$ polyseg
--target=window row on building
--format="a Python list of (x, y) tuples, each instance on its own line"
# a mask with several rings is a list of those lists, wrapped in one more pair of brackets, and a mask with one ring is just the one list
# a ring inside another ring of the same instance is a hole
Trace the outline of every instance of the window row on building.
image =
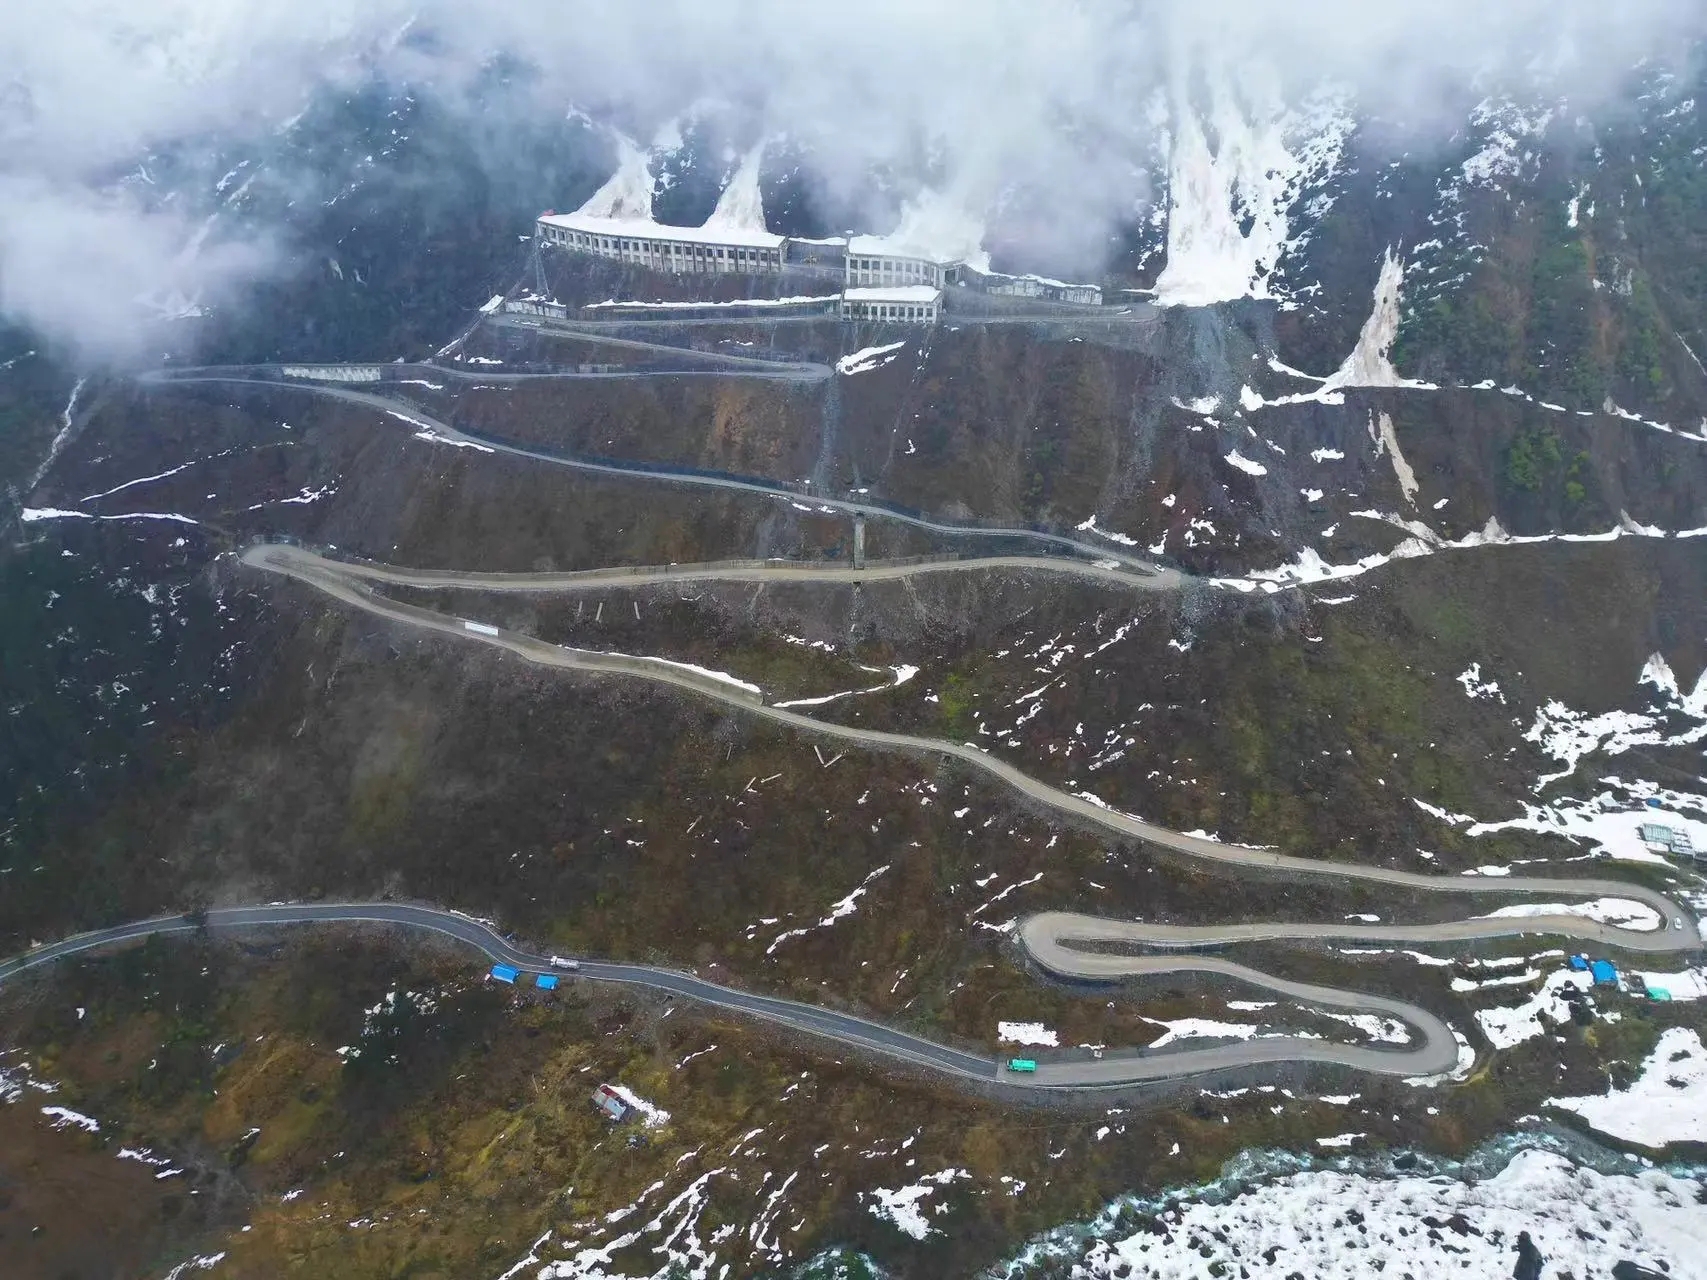
[(903, 257), (856, 255), (850, 253), (847, 259), (846, 275), (849, 286), (921, 285), (942, 286), (948, 268), (944, 265), (921, 259)]
[(941, 291), (930, 286), (917, 285), (891, 288), (851, 287), (844, 291), (841, 307), (841, 318), (881, 323), (904, 323), (935, 324), (939, 318), (942, 298)]
[(715, 229), (667, 226), (655, 223), (635, 223), (576, 215), (546, 214), (539, 219), (538, 226), (543, 242), (581, 252), (673, 273), (778, 273), (782, 269), (786, 242), (784, 237), (751, 235), (736, 239), (720, 237)]

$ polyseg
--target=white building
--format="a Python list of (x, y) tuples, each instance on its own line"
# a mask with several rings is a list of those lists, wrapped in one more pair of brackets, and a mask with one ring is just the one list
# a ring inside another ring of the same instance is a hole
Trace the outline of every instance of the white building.
[(786, 237), (727, 225), (699, 227), (672, 226), (645, 219), (603, 217), (576, 212), (567, 214), (546, 213), (536, 223), (543, 243), (651, 269), (679, 274), (780, 273), (785, 255)]
[(885, 287), (849, 287), (844, 290), (841, 306), (841, 318), (886, 323), (911, 323), (934, 324), (939, 317), (943, 290), (927, 283)]
[(862, 235), (795, 241), (766, 229), (758, 175), (763, 146), (751, 150), (726, 187), (715, 210), (702, 227), (663, 225), (652, 217), (653, 180), (645, 151), (623, 140), (617, 172), (575, 213), (548, 212), (536, 220), (540, 244), (657, 271), (675, 274), (779, 274), (790, 265), (827, 275), (840, 270), (844, 281), (840, 314), (846, 319), (884, 323), (935, 323), (941, 313), (946, 285), (973, 291), (1093, 305), (1101, 304), (1101, 289), (1031, 276), (999, 276), (915, 242), (917, 236), (904, 230), (889, 236)]
[(868, 287), (887, 288), (923, 285), (939, 288), (952, 280), (960, 261), (940, 259), (926, 252), (897, 242), (887, 237), (855, 236), (849, 238), (846, 253), (846, 282), (849, 287)]

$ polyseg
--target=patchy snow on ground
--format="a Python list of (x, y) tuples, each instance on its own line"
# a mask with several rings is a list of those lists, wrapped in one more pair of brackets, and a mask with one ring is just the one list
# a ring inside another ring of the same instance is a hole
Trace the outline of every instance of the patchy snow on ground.
[[(1561, 800), (1542, 805), (1524, 803), (1524, 816), (1492, 822), (1474, 822), (1460, 815), (1460, 820), (1471, 822), (1465, 832), (1475, 837), (1513, 829), (1560, 835), (1575, 841), (1588, 843), (1596, 854), (1614, 859), (1670, 866), (1668, 859), (1641, 839), (1640, 828), (1649, 822), (1689, 835), (1696, 849), (1707, 848), (1707, 822), (1681, 812), (1686, 806), (1707, 812), (1707, 798), (1668, 791), (1643, 782), (1607, 777), (1600, 781), (1611, 788), (1585, 800)], [(1644, 797), (1661, 801), (1653, 806), (1642, 803)]]
[[(925, 1203), (939, 1190), (957, 1180), (969, 1179), (967, 1171), (950, 1168), (925, 1176), (917, 1184), (895, 1189), (876, 1189), (864, 1194), (869, 1210), (875, 1217), (889, 1222), (904, 1234), (919, 1242), (938, 1232), (925, 1217)], [(948, 1206), (939, 1204), (935, 1211), (940, 1214)]]
[(472, 450), (493, 455), (497, 452), (495, 448), (471, 440), (454, 438), (443, 434), (433, 426), (392, 410), (387, 410), (388, 414), (419, 428), (413, 435), (414, 439), (430, 443)]
[(177, 513), (154, 513), (142, 512), (101, 515), (77, 511), (51, 508), (26, 508), (19, 510), (19, 520), (25, 523), (32, 523), (56, 520), (145, 521), (160, 521), (195, 526), (201, 522)]
[(1602, 1095), (1550, 1099), (1546, 1105), (1576, 1112), (1596, 1130), (1614, 1138), (1657, 1149), (1673, 1142), (1707, 1142), (1707, 1049), (1694, 1029), (1667, 1028), (1642, 1066), (1641, 1076), (1626, 1090), (1614, 1090)]
[(1594, 986), (1591, 974), (1562, 968), (1551, 974), (1539, 989), (1519, 1005), (1480, 1010), (1474, 1016), (1483, 1033), (1495, 1048), (1510, 1048), (1542, 1034), (1544, 1030), (1542, 1018), (1552, 1025), (1564, 1024), (1570, 1017), (1570, 1008), (1564, 997), (1565, 990), (1588, 991)]
[(658, 1107), (619, 1084), (612, 1084), (608, 1087), (623, 1100), (628, 1106), (641, 1115), (647, 1128), (657, 1128), (668, 1124), (671, 1118), (671, 1113)]
[(784, 709), (821, 706), (847, 698), (889, 691), (910, 681), (920, 671), (917, 666), (910, 664), (901, 664), (890, 669), (893, 675), (892, 681), (883, 684), (862, 688), (839, 691), (831, 694), (776, 702), (774, 706)]
[(1313, 1033), (1294, 1031), (1266, 1031), (1259, 1026), (1225, 1022), (1213, 1019), (1191, 1018), (1164, 1020), (1145, 1017), (1144, 1021), (1166, 1028), (1163, 1034), (1149, 1045), (1148, 1049), (1159, 1049), (1185, 1040), (1202, 1039), (1214, 1039), (1218, 1040), (1286, 1037), (1296, 1039), (1322, 1039)]
[(1465, 1035), (1455, 1028), (1450, 1028), (1457, 1045), (1457, 1057), (1454, 1067), (1451, 1071), (1434, 1075), (1405, 1078), (1404, 1082), (1407, 1086), (1425, 1088), (1436, 1087), (1443, 1084), (1459, 1082), (1467, 1078), (1476, 1061), (1476, 1053)]
[(1466, 696), (1474, 700), (1497, 700), (1500, 704), (1505, 704), (1505, 698), (1496, 681), (1491, 678), (1484, 680), (1479, 662), (1470, 664), (1456, 679), (1464, 689)]
[(1098, 527), (1094, 513), (1085, 521), (1075, 526), (1076, 531), (1089, 532), (1113, 542), (1129, 547), (1138, 545), (1136, 540), (1126, 535)]
[(1636, 681), (1651, 690), (1652, 710), (1642, 712), (1615, 710), (1592, 716), (1553, 700), (1537, 712), (1536, 719), (1524, 736), (1564, 767), (1539, 779), (1534, 789), (1539, 792), (1551, 781), (1571, 776), (1582, 759), (1591, 754), (1618, 755), (1642, 745), (1689, 745), (1707, 738), (1707, 670), (1702, 673), (1691, 693), (1683, 694), (1664, 656), (1656, 653), (1649, 657)]
[(1057, 1033), (1040, 1023), (1004, 1022), (998, 1022), (998, 1040), (1003, 1043), (1052, 1047), (1057, 1047), (1059, 1042)]
[[(1517, 1266), (1519, 1233), (1527, 1233), (1545, 1261), (1540, 1276), (1605, 1277), (1620, 1260), (1683, 1280), (1701, 1280), (1707, 1245), (1707, 1214), (1701, 1211), (1699, 1183), (1655, 1168), (1632, 1174), (1602, 1174), (1550, 1151), (1521, 1151), (1496, 1175), (1471, 1182), (1446, 1176), (1377, 1177), (1322, 1169), (1277, 1178), (1225, 1199), (1191, 1200), (1175, 1193), (1159, 1204), (1116, 1202), (1090, 1223), (1059, 1229), (1035, 1241), (999, 1275), (1054, 1273), (1095, 1280), (1119, 1277), (1203, 1280), (1222, 1275), (1269, 1280), (1295, 1275), (1371, 1280), (1512, 1276)], [(1129, 1208), (1143, 1209), (1144, 1226), (1132, 1229)]]
[[(1627, 537), (1681, 538), (1695, 536), (1693, 531), (1673, 532), (1632, 523), (1627, 518), (1603, 533), (1511, 535), (1492, 516), (1482, 529), (1456, 539), (1446, 539), (1421, 522), (1378, 512), (1359, 512), (1354, 514), (1382, 520), (1411, 534), (1387, 553), (1371, 553), (1352, 563), (1330, 564), (1313, 547), (1302, 547), (1296, 560), (1272, 569), (1256, 570), (1244, 578), (1209, 578), (1210, 585), (1246, 592), (1259, 591), (1270, 594), (1308, 584), (1359, 577), (1396, 560), (1422, 557), (1450, 551), (1493, 546), (1543, 543), (1612, 542)], [(1315, 398), (1315, 395), (1265, 401), (1247, 388), (1248, 409)]]
[(53, 1128), (60, 1129), (75, 1127), (91, 1133), (100, 1131), (100, 1123), (93, 1118), (62, 1106), (47, 1106), (40, 1109), (41, 1113), (53, 1122)]
[(813, 925), (785, 931), (779, 934), (766, 949), (766, 956), (773, 955), (779, 946), (791, 939), (802, 936), (816, 929), (830, 927), (856, 911), (858, 900), (866, 893), (873, 882), (888, 871), (892, 864), (886, 864), (873, 870), (852, 891), (830, 906), (826, 914)]
[(851, 375), (872, 370), (892, 362), (906, 345), (905, 340), (889, 344), (864, 348), (838, 359), (835, 366), (838, 374)]
[(1693, 1001), (1707, 999), (1707, 968), (1697, 967), (1674, 973), (1636, 971), (1649, 989), (1658, 988), (1665, 991), (1673, 1001)]
[(1266, 466), (1243, 456), (1236, 448), (1225, 455), (1225, 459), (1229, 464), (1246, 473), (1255, 476), (1263, 476), (1267, 474)]
[(165, 1273), (163, 1280), (184, 1280), (191, 1271), (210, 1271), (219, 1265), (227, 1255), (222, 1251), (208, 1255), (198, 1255), (178, 1264)]
[(1480, 980), (1458, 977), (1454, 977), (1449, 984), (1452, 991), (1461, 994), (1486, 989), (1522, 985), (1540, 981), (1543, 975), (1539, 969), (1526, 969), (1518, 973), (1499, 976)]
[(1635, 931), (1654, 931), (1662, 928), (1664, 923), (1658, 912), (1644, 903), (1616, 897), (1604, 897), (1588, 901), (1568, 903), (1523, 903), (1502, 907), (1477, 918), (1488, 919), (1520, 918), (1563, 915), (1584, 917), (1602, 923)]
[(1369, 1039), (1383, 1043), (1408, 1044), (1411, 1039), (1410, 1031), (1402, 1021), (1394, 1018), (1370, 1014), (1351, 1014), (1314, 1010), (1321, 1016), (1352, 1026)]
[[(499, 1279), (510, 1280), (525, 1274), (536, 1280), (620, 1280), (635, 1276), (630, 1260), (649, 1253), (659, 1264), (648, 1274), (657, 1280), (675, 1276), (692, 1276), (701, 1280), (714, 1274), (717, 1257), (714, 1247), (734, 1234), (735, 1227), (725, 1224), (705, 1238), (700, 1235), (701, 1220), (710, 1198), (713, 1180), (739, 1181), (728, 1167), (717, 1167), (699, 1175), (644, 1223), (615, 1236), (602, 1244), (591, 1243), (612, 1230), (612, 1224), (630, 1218), (664, 1183), (654, 1182), (628, 1207), (596, 1220), (567, 1227), (552, 1249), (567, 1255), (560, 1260), (538, 1267), (555, 1232), (549, 1231), (534, 1241), (526, 1256)], [(626, 1254), (622, 1263), (613, 1261), (617, 1253)]]
[(648, 655), (634, 655), (603, 651), (592, 651), (602, 656), (655, 664), (687, 672), (704, 679), (738, 688), (755, 695), (761, 695), (761, 687), (724, 672), (698, 666), (694, 664)]
[(1323, 1148), (1342, 1149), (1349, 1147), (1359, 1140), (1365, 1138), (1368, 1134), (1361, 1132), (1349, 1132), (1342, 1134), (1318, 1138), (1315, 1143)]

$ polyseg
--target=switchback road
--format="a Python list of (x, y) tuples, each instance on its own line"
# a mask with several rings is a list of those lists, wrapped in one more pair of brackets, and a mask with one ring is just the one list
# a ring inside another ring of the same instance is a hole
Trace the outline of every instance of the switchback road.
[[(1459, 894), (1539, 895), (1568, 898), (1620, 897), (1645, 903), (1661, 915), (1661, 928), (1643, 933), (1575, 916), (1555, 915), (1411, 926), (1421, 930), (1470, 930), (1435, 934), (1435, 941), (1545, 933), (1592, 940), (1634, 951), (1669, 952), (1692, 950), (1702, 942), (1694, 918), (1662, 893), (1622, 880), (1435, 875), (1289, 855), (1175, 832), (1049, 785), (970, 744), (823, 721), (766, 703), (763, 696), (697, 671), (657, 659), (559, 646), (482, 622), (458, 618), (377, 595), (353, 567), (293, 546), (260, 545), (243, 552), (243, 563), (294, 578), (342, 602), (393, 621), (494, 646), (542, 666), (643, 679), (681, 688), (805, 733), (873, 749), (954, 758), (1038, 804), (1085, 824), (1197, 859), (1287, 875), (1306, 875), (1376, 883), (1404, 889)], [(1381, 927), (1336, 925), (1287, 925), (1290, 937), (1381, 937)], [(1410, 940), (1431, 940), (1426, 932)]]
[[(1457, 1064), (1457, 1047), (1449, 1028), (1427, 1011), (1399, 1001), (1286, 981), (1211, 956), (1095, 957), (1120, 963), (1098, 977), (1196, 971), (1234, 978), (1308, 1004), (1373, 1012), (1401, 1019), (1419, 1033), (1419, 1043), (1398, 1050), (1278, 1035), (1179, 1051), (1125, 1053), (1041, 1063), (1036, 1074), (1012, 1074), (999, 1060), (947, 1046), (893, 1027), (834, 1010), (737, 990), (666, 968), (580, 959), (574, 973), (553, 968), (549, 956), (526, 950), (478, 919), (456, 912), (404, 903), (305, 903), (215, 908), (198, 921), (182, 916), (159, 917), (76, 935), (0, 963), (0, 982), (63, 958), (155, 935), (187, 934), (202, 929), (227, 932), (307, 924), (400, 926), (449, 937), (528, 974), (555, 973), (567, 980), (592, 980), (646, 988), (689, 999), (965, 1081), (999, 1082), (1015, 1090), (1081, 1090), (1110, 1088), (1280, 1062), (1328, 1063), (1389, 1075), (1413, 1076), (1446, 1073)], [(1046, 931), (1028, 927), (1027, 940), (1044, 946), (1045, 966), (1056, 957)]]
[[(433, 442), (510, 456), (593, 474), (789, 499), (804, 510), (897, 522), (942, 536), (1011, 539), (1058, 548), (1075, 557), (1115, 561), (1136, 573), (1163, 574), (1162, 568), (1115, 545), (1088, 543), (1062, 534), (1010, 526), (985, 526), (947, 522), (864, 499), (825, 497), (779, 481), (601, 459), (590, 459), (512, 443), (452, 426), (411, 403), (342, 383), (259, 377), (252, 373), (211, 368), (142, 375), (138, 382), (151, 386), (210, 384), (259, 386), (275, 390), (294, 389), (374, 410), (420, 429), (417, 437)], [(564, 374), (511, 375), (512, 380), (560, 377)]]
[[(548, 955), (528, 950), (479, 919), (457, 912), (414, 904), (384, 903), (284, 903), (211, 909), (200, 921), (183, 916), (157, 917), (68, 937), (0, 963), (0, 982), (61, 959), (150, 936), (212, 931), (229, 932), (309, 924), (398, 926), (446, 936), (529, 975), (553, 973), (563, 978), (641, 987), (692, 1000), (960, 1080), (998, 1083), (1014, 1091), (1091, 1091), (1282, 1063), (1317, 1063), (1405, 1077), (1442, 1075), (1459, 1066), (1459, 1046), (1450, 1028), (1434, 1013), (1397, 999), (1282, 979), (1218, 957), (1188, 954), (1108, 954), (1077, 949), (1085, 944), (1177, 947), (1177, 929), (1058, 913), (1035, 915), (1021, 925), (1019, 940), (1040, 967), (1070, 980), (1104, 982), (1175, 973), (1203, 973), (1273, 992), (1310, 1009), (1340, 1009), (1394, 1018), (1410, 1027), (1411, 1037), (1402, 1047), (1350, 1044), (1286, 1034), (1260, 1035), (1193, 1048), (1112, 1052), (1100, 1058), (1078, 1055), (1040, 1062), (1036, 1073), (1010, 1073), (1004, 1061), (942, 1044), (900, 1029), (840, 1011), (734, 989), (668, 968), (578, 958), (576, 971), (555, 968)], [(1194, 946), (1240, 940), (1237, 926), (1194, 929)], [(1510, 922), (1476, 922), (1475, 937), (1503, 937)], [(1387, 938), (1392, 931), (1358, 925), (1361, 937)], [(1314, 936), (1310, 926), (1275, 926), (1293, 936)]]

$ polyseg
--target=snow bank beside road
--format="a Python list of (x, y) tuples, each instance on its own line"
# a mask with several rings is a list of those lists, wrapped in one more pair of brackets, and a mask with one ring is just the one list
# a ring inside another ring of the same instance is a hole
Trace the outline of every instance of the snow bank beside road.
[(1654, 931), (1663, 927), (1663, 922), (1658, 912), (1645, 904), (1628, 899), (1604, 897), (1590, 901), (1571, 903), (1524, 903), (1503, 907), (1477, 918), (1486, 919), (1522, 918), (1559, 915), (1580, 916), (1602, 923), (1636, 931)]

